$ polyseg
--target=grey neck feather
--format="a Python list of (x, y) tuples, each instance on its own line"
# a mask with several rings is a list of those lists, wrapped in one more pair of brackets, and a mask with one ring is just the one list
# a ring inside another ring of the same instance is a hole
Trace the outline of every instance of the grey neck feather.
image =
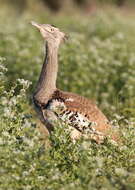
[(57, 61), (58, 57), (58, 47), (53, 46), (53, 44), (51, 43), (46, 43), (46, 54), (44, 62), (42, 68), (41, 72), (37, 85), (36, 90), (34, 94), (35, 99), (41, 103), (46, 104), (53, 93), (56, 89), (56, 82), (58, 69), (58, 65)]

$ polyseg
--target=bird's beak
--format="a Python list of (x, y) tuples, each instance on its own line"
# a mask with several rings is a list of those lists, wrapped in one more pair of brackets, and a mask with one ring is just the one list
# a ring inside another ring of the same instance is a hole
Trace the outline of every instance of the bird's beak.
[(31, 21), (31, 24), (36, 27), (40, 30), (42, 27), (42, 25), (37, 23), (33, 21)]

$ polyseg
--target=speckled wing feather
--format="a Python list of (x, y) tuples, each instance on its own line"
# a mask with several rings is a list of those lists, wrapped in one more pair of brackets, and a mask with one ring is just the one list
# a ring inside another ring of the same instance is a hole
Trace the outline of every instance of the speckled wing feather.
[(53, 94), (49, 104), (48, 109), (52, 110), (58, 117), (64, 121), (65, 121), (70, 125), (74, 127), (81, 132), (82, 132), (88, 129), (89, 131), (100, 135), (107, 136), (112, 128), (108, 121), (106, 117), (91, 100), (89, 100), (86, 98), (73, 93), (65, 92), (58, 90), (56, 90)]

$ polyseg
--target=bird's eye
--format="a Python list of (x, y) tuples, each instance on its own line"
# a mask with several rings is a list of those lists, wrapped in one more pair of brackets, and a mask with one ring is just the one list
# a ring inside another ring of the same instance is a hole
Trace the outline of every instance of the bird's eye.
[(51, 27), (51, 31), (55, 31), (52, 29)]

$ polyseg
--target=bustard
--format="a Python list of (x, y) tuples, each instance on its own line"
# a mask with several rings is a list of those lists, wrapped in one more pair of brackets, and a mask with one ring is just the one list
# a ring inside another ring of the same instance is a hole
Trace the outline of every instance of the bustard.
[(73, 130), (71, 133), (71, 137), (74, 139), (78, 138), (83, 135), (86, 136), (87, 133), (88, 138), (94, 139), (98, 143), (102, 142), (106, 136), (111, 136), (112, 139), (115, 140), (115, 137), (112, 135), (111, 130), (112, 127), (106, 117), (94, 103), (86, 98), (70, 92), (65, 92), (61, 90), (56, 88), (56, 83), (58, 68), (58, 50), (61, 43), (67, 36), (57, 28), (49, 24), (39, 24), (32, 21), (31, 24), (37, 28), (41, 33), (42, 36), (46, 42), (46, 53), (40, 76), (37, 85), (36, 89), (33, 95), (33, 101), (35, 105), (36, 110), (38, 113), (42, 122), (50, 132), (53, 127), (53, 121), (60, 120), (68, 124)]

